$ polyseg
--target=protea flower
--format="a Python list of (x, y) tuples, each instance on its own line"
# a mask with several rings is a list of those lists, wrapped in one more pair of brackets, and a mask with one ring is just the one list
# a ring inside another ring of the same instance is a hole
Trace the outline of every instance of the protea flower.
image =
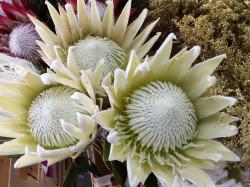
[(234, 98), (221, 96), (207, 96), (203, 95), (208, 88), (215, 84), (216, 78), (211, 75), (216, 68), (225, 57), (225, 55), (221, 55), (190, 67), (200, 53), (200, 49), (197, 45), (190, 50), (184, 49), (170, 59), (173, 38), (175, 38), (175, 34), (170, 34), (154, 56), (146, 58), (142, 64), (134, 51), (132, 52), (126, 70), (116, 69), (114, 73), (114, 86), (104, 86), (109, 98), (112, 108), (97, 113), (93, 116), (99, 124), (105, 129), (109, 131), (107, 139), (111, 144), (109, 160), (127, 161), (127, 166), (129, 183), (133, 187), (137, 186), (140, 182), (144, 182), (152, 171), (154, 174), (164, 186), (172, 186), (173, 182), (177, 180), (182, 181), (186, 179), (199, 186), (214, 186), (213, 182), (210, 178), (202, 169), (215, 169), (215, 163), (219, 161), (240, 161), (237, 156), (219, 142), (211, 139), (223, 137), (228, 137), (237, 134), (237, 127), (228, 124), (238, 119), (221, 112), (224, 108), (234, 105), (236, 101)]
[(12, 3), (8, 2), (0, 2), (0, 6), (2, 9), (2, 15), (0, 15), (0, 42), (1, 40), (0, 52), (4, 52), (10, 55), (31, 60), (39, 59), (39, 55), (37, 51), (39, 48), (37, 44), (36, 45), (36, 40), (41, 39), (35, 30), (33, 25), (30, 21), (28, 15), (35, 16), (35, 13), (29, 8), (30, 2), (27, 0), (13, 0)]
[[(4, 143), (0, 145), (0, 155), (22, 155), (15, 164), (15, 168), (18, 168), (45, 161), (50, 165), (68, 157), (76, 158), (92, 141), (95, 137), (97, 130), (97, 125), (91, 117), (99, 108), (94, 100), (90, 98), (88, 90), (83, 95), (83, 88), (80, 84), (76, 84), (72, 81), (65, 81), (65, 84), (55, 84), (48, 86), (43, 83), (41, 77), (27, 65), (21, 66), (16, 64), (23, 64), (24, 60), (16, 58), (10, 57), (0, 53), (0, 61), (10, 64), (15, 71), (8, 71), (4, 68), (0, 74), (1, 78), (0, 82), (1, 92), (0, 105), (1, 111), (0, 136), (13, 138), (13, 140)], [(70, 70), (62, 72), (57, 71), (63, 81), (64, 73), (70, 73)], [(82, 80), (88, 77), (86, 73)], [(98, 76), (93, 74), (91, 76)]]
[(140, 33), (138, 33), (145, 19), (148, 10), (144, 10), (138, 18), (128, 27), (131, 5), (131, 0), (127, 3), (115, 24), (114, 13), (114, 4), (108, 1), (106, 9), (102, 20), (95, 0), (91, 0), (91, 13), (88, 12), (84, 0), (77, 0), (77, 16), (75, 13), (71, 4), (66, 4), (65, 9), (59, 6), (59, 14), (56, 10), (48, 1), (47, 4), (51, 17), (55, 25), (56, 35), (51, 31), (42, 23), (38, 20), (32, 17), (31, 18), (36, 27), (36, 29), (43, 41), (38, 43), (42, 50), (42, 59), (51, 67), (52, 62), (56, 59), (60, 59), (65, 65), (69, 66), (69, 60), (74, 59), (74, 67), (80, 70), (92, 69), (93, 71), (98, 65), (101, 59), (104, 61), (104, 77), (119, 67), (125, 67), (127, 63), (127, 59), (132, 49), (135, 50), (140, 58), (144, 57), (159, 37), (160, 33), (153, 37), (145, 43), (157, 21), (154, 22), (147, 27)]

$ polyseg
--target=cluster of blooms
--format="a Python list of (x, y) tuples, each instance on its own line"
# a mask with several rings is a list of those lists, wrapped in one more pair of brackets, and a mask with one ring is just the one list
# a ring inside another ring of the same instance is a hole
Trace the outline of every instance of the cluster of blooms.
[[(131, 0), (127, 2), (117, 19), (115, 18), (113, 1), (107, 1), (104, 7), (94, 0), (90, 1), (89, 5), (83, 0), (57, 7), (58, 11), (50, 3), (46, 2), (50, 15), (55, 27), (55, 32), (29, 12), (28, 24), (15, 27), (9, 35), (9, 51), (15, 55), (0, 54), (1, 69), (0, 76), (0, 136), (14, 138), (0, 145), (0, 155), (23, 155), (15, 162), (15, 168), (19, 168), (45, 161), (50, 165), (69, 157), (76, 158), (98, 137), (98, 129), (102, 128), (109, 132), (107, 138), (110, 145), (109, 160), (126, 161), (129, 185), (135, 187), (140, 183), (144, 183), (152, 172), (163, 186), (173, 186), (175, 182), (182, 183), (187, 180), (199, 186), (215, 186), (214, 182), (203, 169), (216, 169), (216, 163), (220, 161), (239, 161), (238, 157), (221, 143), (213, 139), (232, 136), (238, 133), (237, 127), (229, 124), (239, 119), (222, 112), (225, 108), (234, 105), (237, 100), (231, 97), (206, 95), (206, 90), (215, 84), (216, 79), (212, 74), (226, 56), (220, 55), (197, 64), (192, 65), (199, 55), (201, 47), (195, 46), (190, 49), (185, 48), (176, 54), (172, 54), (173, 40), (177, 38), (171, 32), (153, 56), (147, 55), (160, 36), (160, 32), (150, 38), (149, 37), (158, 19), (140, 31), (147, 14), (147, 10), (143, 10), (136, 20), (130, 23), (129, 19), (131, 12)], [(41, 73), (36, 70), (30, 57), (40, 57), (48, 68), (47, 73)], [(3, 10), (7, 14), (6, 9), (2, 6)]]

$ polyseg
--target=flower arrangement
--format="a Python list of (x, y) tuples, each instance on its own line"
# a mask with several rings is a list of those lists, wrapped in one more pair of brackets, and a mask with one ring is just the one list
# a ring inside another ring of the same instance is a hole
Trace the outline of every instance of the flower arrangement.
[[(20, 168), (39, 163), (49, 166), (72, 157), (72, 164), (64, 178), (63, 187), (71, 187), (80, 172), (91, 172), (93, 186), (128, 186), (135, 187), (144, 185), (148, 187), (161, 186), (171, 187), (184, 186), (197, 186), (202, 187), (244, 185), (234, 179), (226, 178), (230, 168), (222, 169), (217, 164), (222, 163), (236, 164), (241, 162), (241, 152), (245, 150), (243, 160), (248, 157), (247, 137), (249, 128), (245, 120), (238, 130), (240, 117), (234, 112), (236, 108), (246, 110), (235, 105), (238, 98), (241, 105), (243, 101), (237, 95), (218, 91), (216, 85), (225, 87), (225, 83), (221, 82), (220, 71), (225, 72), (224, 65), (227, 56), (220, 51), (210, 50), (211, 44), (218, 45), (217, 41), (201, 41), (197, 39), (201, 33), (212, 38), (214, 30), (210, 23), (204, 26), (206, 30), (198, 29), (190, 37), (193, 28), (201, 28), (200, 21), (207, 19), (206, 15), (196, 18), (186, 15), (192, 8), (199, 7), (191, 13), (201, 16), (203, 9), (211, 8), (209, 3), (202, 2), (148, 1), (127, 1), (71, 0), (54, 2), (44, 1), (13, 0), (12, 2), (1, 2), (2, 14), (0, 22), (1, 42), (0, 65), (0, 121), (0, 135), (3, 139), (0, 145), (0, 155), (16, 156), (15, 168)], [(229, 143), (237, 136), (242, 136), (244, 148), (237, 152)], [(162, 28), (164, 24), (154, 14), (164, 15), (170, 22), (168, 28), (176, 32), (180, 39), (170, 31), (165, 32)], [(205, 49), (202, 54), (200, 46), (189, 47), (195, 40)], [(150, 23), (147, 18), (148, 10), (143, 8), (149, 4), (150, 9), (149, 13)], [(166, 12), (164, 8), (172, 3), (173, 7)], [(229, 51), (229, 61), (233, 58)], [(176, 15), (174, 19), (167, 16)], [(216, 19), (227, 19), (222, 16)], [(181, 7), (185, 7), (180, 14)], [(158, 4), (165, 5), (160, 8)], [(186, 43), (188, 47), (183, 47)]]

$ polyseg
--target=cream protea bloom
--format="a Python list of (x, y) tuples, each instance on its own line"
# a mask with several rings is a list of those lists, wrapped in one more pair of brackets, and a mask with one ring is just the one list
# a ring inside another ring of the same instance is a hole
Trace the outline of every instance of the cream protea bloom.
[(190, 50), (184, 49), (170, 59), (173, 38), (175, 38), (174, 34), (170, 34), (155, 55), (141, 63), (135, 52), (132, 52), (126, 70), (116, 69), (114, 75), (114, 86), (104, 86), (112, 106), (110, 109), (96, 113), (94, 117), (101, 126), (109, 131), (107, 139), (111, 144), (109, 159), (112, 160), (127, 161), (128, 178), (131, 186), (136, 187), (140, 181), (143, 183), (152, 171), (164, 186), (171, 186), (176, 179), (182, 181), (186, 179), (202, 187), (209, 186), (214, 186), (213, 182), (209, 177), (202, 169), (215, 169), (214, 162), (223, 161), (239, 161), (238, 157), (219, 142), (210, 139), (231, 136), (237, 134), (237, 127), (228, 124), (238, 119), (219, 112), (228, 106), (232, 106), (236, 101), (233, 97), (216, 96), (204, 97), (202, 95), (208, 87), (212, 86), (215, 82), (215, 77), (210, 76), (216, 68), (225, 57), (225, 55), (218, 56), (198, 64), (190, 67), (199, 54), (200, 50), (198, 46), (194, 47)]
[(144, 57), (159, 37), (161, 33), (158, 33), (148, 41), (146, 41), (157, 21), (154, 22), (148, 26), (139, 34), (138, 33), (146, 17), (147, 10), (142, 11), (141, 15), (132, 23), (128, 26), (131, 7), (131, 0), (129, 0), (116, 22), (114, 16), (114, 7), (113, 2), (107, 0), (107, 7), (102, 19), (101, 17), (95, 0), (91, 0), (91, 9), (90, 14), (87, 8), (84, 0), (77, 0), (77, 15), (70, 4), (66, 4), (65, 9), (59, 5), (59, 14), (56, 10), (48, 1), (47, 4), (50, 14), (55, 26), (56, 34), (51, 31), (42, 23), (38, 20), (31, 17), (37, 31), (44, 42), (38, 41), (38, 45), (42, 48), (41, 52), (43, 60), (51, 67), (51, 63), (56, 59), (60, 59), (68, 68), (69, 66), (83, 70), (90, 69), (94, 70), (103, 59), (104, 63), (104, 76), (110, 73), (113, 73), (115, 69), (119, 67), (122, 68), (126, 67), (128, 57), (132, 49), (135, 50), (140, 58)]
[[(28, 66), (24, 67), (16, 64), (22, 63), (22, 60), (1, 55), (0, 60), (4, 62), (9, 61), (15, 71), (8, 71), (5, 69), (0, 74), (0, 86), (1, 90), (0, 103), (0, 136), (14, 138), (12, 140), (0, 145), (0, 155), (24, 155), (19, 158), (15, 164), (16, 169), (22, 167), (47, 160), (49, 165), (59, 161), (68, 157), (76, 158), (94, 139), (97, 132), (97, 123), (90, 117), (99, 109), (94, 100), (87, 96), (89, 93), (83, 94), (83, 88), (77, 90), (72, 83), (68, 81), (64, 84), (46, 85), (42, 82), (40, 75), (31, 70)], [(13, 59), (20, 63), (11, 64)], [(59, 71), (57, 73), (61, 75), (63, 80), (63, 73)]]

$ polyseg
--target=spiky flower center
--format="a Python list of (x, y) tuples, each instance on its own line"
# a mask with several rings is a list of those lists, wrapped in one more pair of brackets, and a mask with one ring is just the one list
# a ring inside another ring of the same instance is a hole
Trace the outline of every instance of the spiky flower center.
[(14, 28), (9, 37), (9, 46), (10, 50), (15, 56), (28, 59), (32, 59), (31, 60), (39, 56), (37, 51), (39, 48), (36, 42), (36, 40), (39, 40), (40, 38), (35, 29), (31, 24), (26, 24), (28, 25), (21, 25)]
[(107, 38), (95, 37), (87, 36), (84, 40), (80, 40), (75, 46), (76, 46), (74, 53), (76, 58), (76, 62), (78, 66), (78, 68), (86, 70), (87, 69), (92, 69), (94, 70), (96, 66), (100, 63), (100, 60), (104, 60), (105, 67), (104, 72), (104, 76), (111, 72), (115, 72), (114, 71), (116, 68), (121, 67), (126, 63), (126, 55), (122, 48), (121, 48), (114, 42)]
[(29, 109), (28, 114), (28, 122), (30, 126), (30, 131), (33, 137), (37, 140), (39, 144), (47, 148), (60, 148), (69, 146), (74, 144), (78, 141), (76, 139), (65, 132), (62, 128), (60, 121), (62, 119), (69, 123), (74, 125), (77, 124), (77, 120), (76, 113), (80, 111), (80, 107), (76, 105), (70, 97), (77, 90), (64, 86), (57, 86), (48, 89), (40, 93), (33, 101)]
[[(194, 107), (193, 106), (189, 99), (180, 87), (168, 82), (164, 82), (156, 81), (157, 82), (152, 82), (140, 88), (132, 93), (130, 97), (129, 102), (126, 107), (127, 121), (132, 136), (125, 136), (128, 141), (133, 141), (132, 145), (139, 145), (140, 149), (151, 150), (155, 152), (174, 150), (177, 148), (181, 148), (183, 145), (188, 143), (188, 140), (192, 139), (195, 133), (197, 120)], [(128, 135), (127, 129), (120, 128), (121, 131), (126, 130), (127, 132), (121, 132)]]

